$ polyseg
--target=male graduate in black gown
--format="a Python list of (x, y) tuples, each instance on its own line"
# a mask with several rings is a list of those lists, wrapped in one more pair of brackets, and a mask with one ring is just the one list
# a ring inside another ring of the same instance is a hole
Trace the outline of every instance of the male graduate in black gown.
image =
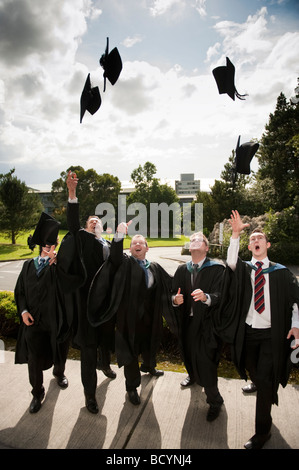
[[(98, 347), (101, 347), (101, 358), (107, 361), (101, 366), (104, 373), (111, 378), (115, 378), (116, 374), (110, 367), (110, 351), (114, 351), (114, 324), (113, 320), (104, 324), (99, 328), (93, 327), (89, 322), (87, 316), (87, 300), (90, 285), (95, 274), (109, 256), (110, 245), (101, 235), (98, 217), (94, 216), (89, 217), (86, 229), (81, 229), (79, 217), (79, 203), (75, 193), (78, 182), (76, 174), (70, 171), (67, 178), (69, 197), (67, 208), (67, 217), (69, 233), (65, 238), (60, 249), (64, 251), (68, 258), (78, 258), (77, 266), (70, 266), (70, 271), (79, 275), (81, 269), (85, 274), (80, 286), (77, 282), (75, 291), (70, 284), (67, 306), (68, 313), (66, 322), (72, 331), (74, 346), (80, 348), (81, 360), (81, 378), (84, 390), (86, 407), (91, 413), (98, 414), (98, 407), (96, 399), (97, 375), (97, 355)], [(70, 273), (66, 267), (67, 261), (63, 259), (59, 265), (65, 269), (67, 279)]]
[(213, 421), (218, 417), (223, 401), (218, 389), (217, 369), (220, 357), (221, 347), (221, 341), (213, 332), (212, 318), (219, 303), (222, 279), (224, 271), (224, 265), (207, 257), (209, 246), (208, 240), (200, 231), (190, 236), (190, 244), (191, 260), (187, 263), (178, 267), (173, 280), (173, 302), (177, 307), (180, 329), (179, 342), (185, 366), (189, 375), (180, 383), (184, 388), (196, 383), (204, 387), (209, 407), (206, 420)]
[(69, 385), (64, 373), (69, 343), (67, 339), (63, 342), (57, 342), (59, 320), (63, 306), (63, 302), (57, 281), (56, 267), (54, 261), (56, 257), (55, 249), (57, 242), (59, 223), (46, 213), (42, 213), (32, 238), (35, 244), (40, 245), (40, 255), (36, 258), (25, 261), (15, 287), (15, 300), (21, 321), (16, 348), (15, 363), (28, 363), (29, 379), (32, 389), (33, 398), (29, 410), (31, 414), (39, 411), (45, 394), (43, 383), (43, 371), (54, 365), (53, 374), (61, 388), (65, 388)]
[[(150, 263), (146, 258), (148, 247), (146, 239), (141, 235), (136, 235), (132, 237), (130, 249), (131, 257), (123, 253), (123, 236), (127, 230), (127, 224), (121, 222), (111, 245), (110, 257), (97, 274), (94, 279), (89, 293), (88, 310), (89, 319), (92, 324), (97, 325), (114, 316), (116, 321), (115, 344), (118, 366), (124, 366), (124, 373), (126, 381), (126, 388), (130, 402), (136, 405), (140, 404), (140, 399), (137, 390), (141, 382), (140, 370), (155, 376), (163, 375), (164, 372), (156, 369), (156, 353), (160, 343), (164, 316), (172, 328), (171, 305), (170, 301), (171, 289), (171, 277), (159, 264), (154, 262)], [(139, 369), (138, 354), (142, 355), (143, 362)]]
[(255, 426), (255, 434), (244, 446), (248, 449), (260, 449), (271, 436), (270, 432), (272, 423), (271, 412), (272, 404), (278, 404), (278, 388), (280, 383), (284, 388), (288, 380), (291, 364), (290, 356), (293, 348), (299, 346), (299, 319), (298, 315), (299, 293), (299, 286), (296, 278), (285, 266), (269, 261), (268, 254), (270, 243), (262, 230), (256, 230), (250, 234), (248, 248), (252, 254), (251, 262), (244, 262), (238, 257), (240, 232), (249, 225), (243, 223), (238, 211), (232, 211), (230, 222), (233, 229), (227, 256), (228, 267), (226, 271), (225, 291), (222, 292), (223, 308), (220, 315), (217, 331), (233, 343), (233, 359), (241, 377), (247, 380), (247, 372), (257, 388)]

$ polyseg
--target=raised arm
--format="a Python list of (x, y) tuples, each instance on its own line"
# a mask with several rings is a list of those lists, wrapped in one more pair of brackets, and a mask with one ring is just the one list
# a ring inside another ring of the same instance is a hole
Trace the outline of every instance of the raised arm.
[(231, 217), (229, 221), (232, 228), (232, 234), (229, 247), (227, 253), (227, 263), (229, 267), (233, 270), (237, 269), (236, 268), (238, 258), (239, 248), (239, 240), (240, 234), (244, 228), (248, 227), (250, 225), (243, 223), (239, 214), (238, 211), (232, 211)]
[(69, 171), (66, 182), (68, 190), (68, 198), (69, 198), (67, 206), (67, 220), (68, 230), (73, 233), (78, 231), (81, 227), (80, 228), (79, 211), (79, 206), (76, 194), (76, 190), (78, 182), (79, 181), (75, 173)]
[(77, 199), (76, 192), (77, 185), (79, 180), (78, 179), (76, 175), (76, 173), (74, 173), (71, 171), (69, 171), (66, 182), (68, 190), (68, 195), (70, 200), (75, 200)]
[(229, 222), (232, 228), (232, 239), (239, 238), (241, 231), (250, 225), (248, 223), (246, 224), (243, 223), (239, 214), (238, 211), (234, 210), (236, 211), (233, 210)]

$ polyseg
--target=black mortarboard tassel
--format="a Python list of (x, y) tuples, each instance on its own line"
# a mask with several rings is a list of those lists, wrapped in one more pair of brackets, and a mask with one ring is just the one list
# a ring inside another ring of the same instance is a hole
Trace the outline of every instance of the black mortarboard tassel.
[(31, 244), (36, 244), (41, 246), (52, 245), (56, 245), (57, 241), (60, 223), (55, 219), (48, 214), (43, 211), (38, 222), (31, 240)]
[(81, 108), (80, 115), (80, 123), (82, 123), (82, 121), (84, 114), (86, 110), (92, 115), (98, 110), (101, 105), (101, 98), (100, 94), (99, 89), (98, 87), (91, 87), (90, 74), (88, 74), (81, 96), (80, 104)]
[(235, 68), (227, 56), (226, 59), (226, 66), (220, 66), (212, 70), (218, 88), (219, 94), (223, 94), (227, 93), (235, 101), (235, 96), (241, 100), (244, 100), (246, 95), (248, 94), (240, 95), (235, 87), (234, 79), (235, 77)]
[(116, 47), (109, 53), (109, 38), (107, 38), (107, 43), (105, 53), (101, 57), (99, 61), (100, 65), (104, 68), (104, 93), (106, 88), (106, 77), (112, 85), (114, 85), (118, 79), (122, 69), (122, 61), (119, 53)]

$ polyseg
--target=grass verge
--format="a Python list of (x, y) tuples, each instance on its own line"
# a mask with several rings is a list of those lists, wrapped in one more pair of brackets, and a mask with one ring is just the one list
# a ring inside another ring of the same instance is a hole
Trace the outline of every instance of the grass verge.
[[(23, 259), (31, 258), (37, 256), (39, 253), (39, 249), (37, 246), (32, 252), (29, 248), (27, 244), (27, 239), (30, 233), (32, 234), (33, 232), (23, 232), (17, 239), (17, 244), (13, 245), (10, 243), (8, 239), (4, 237), (3, 233), (0, 233), (0, 261), (16, 260)], [(163, 239), (159, 238), (153, 239), (148, 238), (148, 243), (149, 247), (168, 246), (183, 246), (188, 239), (189, 238), (183, 237), (178, 238), (173, 238)], [(126, 237), (124, 241), (124, 247), (125, 249), (129, 248), (130, 244), (130, 237)], [(59, 240), (61, 241), (67, 232), (66, 230), (61, 230), (59, 233)], [(113, 239), (107, 236), (106, 238), (109, 240)], [(59, 250), (59, 246), (58, 244), (57, 250)]]

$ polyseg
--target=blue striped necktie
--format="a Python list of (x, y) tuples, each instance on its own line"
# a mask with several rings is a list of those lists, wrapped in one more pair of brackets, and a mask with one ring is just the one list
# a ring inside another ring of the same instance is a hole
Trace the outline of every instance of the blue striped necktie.
[(136, 259), (139, 265), (140, 265), (144, 272), (145, 276), (145, 283), (148, 288), (148, 273), (145, 263), (145, 261), (137, 259)]
[(264, 290), (265, 278), (262, 272), (262, 264), (264, 263), (257, 261), (259, 262), (256, 262), (257, 269), (255, 273), (255, 291), (254, 295), (255, 309), (259, 314), (263, 312), (265, 310), (264, 299)]
[(46, 259), (41, 257), (40, 256), (39, 264), (37, 270), (37, 275), (39, 276), (41, 272), (46, 264)]

